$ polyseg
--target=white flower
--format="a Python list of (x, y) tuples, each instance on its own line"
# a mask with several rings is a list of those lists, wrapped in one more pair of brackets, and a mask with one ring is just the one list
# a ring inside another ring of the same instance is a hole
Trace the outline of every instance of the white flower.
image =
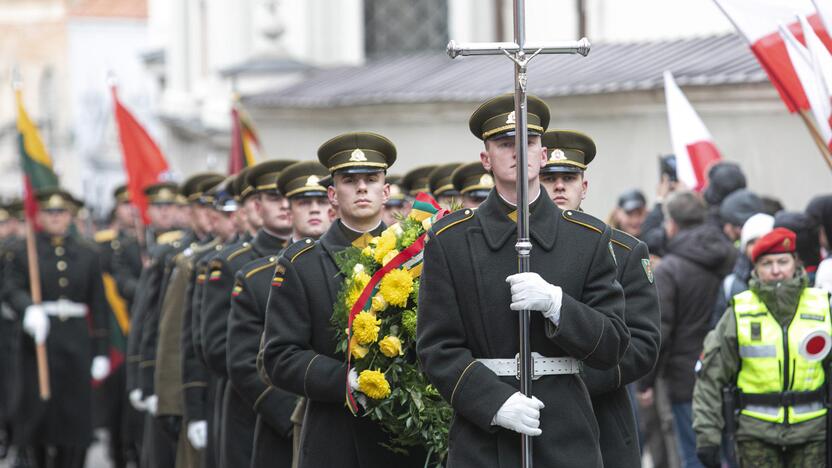
[(354, 274), (359, 274), (363, 272), (364, 272), (365, 269), (363, 264), (359, 263), (357, 263), (354, 267)]

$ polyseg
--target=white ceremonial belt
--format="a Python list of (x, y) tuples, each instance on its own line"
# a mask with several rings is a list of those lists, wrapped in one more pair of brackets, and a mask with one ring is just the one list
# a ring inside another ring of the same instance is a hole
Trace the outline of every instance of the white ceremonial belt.
[(42, 308), (47, 315), (57, 317), (63, 320), (70, 318), (82, 318), (86, 316), (87, 312), (87, 305), (64, 299), (61, 299), (56, 301), (46, 301), (41, 304)]
[[(536, 352), (532, 352), (532, 379), (536, 380), (545, 375), (554, 375), (577, 374), (581, 372), (581, 361), (573, 357), (545, 357)], [(518, 354), (515, 358), (503, 359), (476, 359), (488, 368), (498, 376), (515, 376), (519, 381), (520, 375), (520, 360)]]

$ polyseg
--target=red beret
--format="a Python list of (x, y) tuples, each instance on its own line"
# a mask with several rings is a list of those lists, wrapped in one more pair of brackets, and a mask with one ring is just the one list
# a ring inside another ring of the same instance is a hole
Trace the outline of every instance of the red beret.
[(767, 234), (759, 238), (752, 249), (751, 256), (751, 260), (756, 263), (757, 259), (762, 256), (767, 254), (790, 253), (794, 253), (796, 248), (796, 234), (791, 230), (781, 227), (777, 227)]

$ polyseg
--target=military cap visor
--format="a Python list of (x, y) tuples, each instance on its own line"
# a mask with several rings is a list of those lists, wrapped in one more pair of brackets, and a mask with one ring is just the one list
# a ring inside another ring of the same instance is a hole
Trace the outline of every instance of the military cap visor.
[(452, 182), (457, 191), (463, 195), (478, 191), (488, 193), (494, 186), (494, 182), (493, 178), (484, 168), (481, 162), (477, 161), (460, 166), (451, 174)]
[(420, 192), (430, 192), (430, 173), (439, 166), (435, 165), (428, 165), (415, 168), (405, 174), (402, 179), (401, 183), (401, 187), (407, 195), (414, 196)]
[(46, 188), (36, 192), (36, 199), (40, 210), (45, 211), (76, 211), (82, 207), (83, 203), (78, 200), (65, 190), (58, 188)]
[(317, 154), (319, 162), (328, 168), (329, 173), (371, 173), (385, 171), (394, 164), (397, 154), (395, 146), (390, 140), (383, 136), (372, 132), (352, 132), (337, 136), (327, 141), (320, 146)]
[(442, 196), (451, 196), (458, 195), (459, 191), (455, 187), (452, 180), (452, 175), (455, 170), (463, 164), (459, 163), (450, 163), (436, 167), (429, 175), (429, 185), (430, 191), (435, 197)]
[(260, 163), (250, 168), (246, 177), (246, 182), (251, 188), (252, 192), (243, 194), (244, 198), (252, 193), (271, 192), (280, 192), (277, 180), (280, 174), (284, 169), (298, 161), (292, 160), (269, 160)]
[[(481, 105), (474, 111), (469, 120), (469, 128), (473, 135), (482, 140), (516, 135), (516, 119), (513, 93), (490, 99)], [(542, 135), (548, 126), (550, 118), (550, 111), (545, 102), (534, 96), (527, 96), (527, 128), (530, 135)]]
[(201, 198), (204, 192), (224, 180), (223, 176), (217, 173), (200, 173), (187, 178), (182, 186), (182, 194), (192, 203), (203, 203), (207, 202)]
[(288, 198), (308, 196), (307, 197), (313, 196), (317, 197), (326, 195), (327, 189), (323, 186), (321, 181), (328, 177), (329, 173), (326, 167), (316, 161), (305, 161), (293, 164), (285, 168), (280, 174), (277, 180), (277, 184), (284, 196)]
[(244, 168), (236, 174), (232, 183), (233, 189), (235, 196), (239, 201), (243, 201), (249, 195), (253, 193), (253, 189), (251, 187), (247, 182), (247, 175), (250, 170), (251, 166)]
[(161, 182), (145, 187), (143, 191), (149, 203), (154, 205), (169, 204), (173, 204), (177, 202), (177, 196), (180, 195), (179, 188), (175, 183), (169, 182)]
[(596, 154), (596, 147), (594, 141), (586, 135), (581, 133), (572, 131), (557, 130), (546, 132), (542, 137), (542, 145), (547, 148), (548, 159), (541, 173), (576, 173), (583, 172), (594, 159)]

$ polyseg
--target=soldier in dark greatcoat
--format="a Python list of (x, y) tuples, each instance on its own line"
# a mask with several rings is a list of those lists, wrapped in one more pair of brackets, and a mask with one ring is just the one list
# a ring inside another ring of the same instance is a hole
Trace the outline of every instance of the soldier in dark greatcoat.
[[(43, 302), (35, 304), (30, 294), (29, 263), (24, 242), (12, 250), (4, 281), (8, 289), (8, 302), (23, 320), (23, 329), (27, 335), (23, 342), (23, 392), (16, 419), (20, 427), (15, 434), (20, 446), (28, 448), (36, 466), (78, 468), (84, 465), (87, 449), (92, 441), (92, 396), (91, 379), (101, 379), (109, 373), (108, 342), (108, 323), (111, 312), (105, 296), (97, 250), (94, 245), (71, 234), (69, 230), (73, 215), (82, 204), (61, 188), (39, 190), (37, 197), (40, 210), (37, 217), (42, 230), (36, 234), (37, 257)], [(39, 396), (35, 346), (38, 342), (46, 345), (51, 398), (43, 402)]]
[[(539, 171), (548, 157), (539, 140), (549, 122), (549, 109), (543, 101), (529, 95), (528, 104), (528, 150), (528, 181), (516, 181), (515, 117), (513, 95), (490, 99), (474, 112), (469, 122), (471, 132), (486, 143), (480, 160), (494, 178), (495, 188), (477, 210), (465, 209), (444, 217), (433, 225), (425, 250), (419, 297), (417, 350), (424, 372), (456, 412), (449, 434), (449, 467), (516, 467), (520, 465), (521, 433), (532, 437), (534, 466), (554, 467), (602, 467), (599, 433), (588, 392), (579, 374), (582, 364), (603, 368), (615, 367), (629, 344), (629, 334), (623, 319), (624, 302), (621, 288), (616, 281), (616, 268), (610, 244), (611, 229), (597, 219), (578, 211), (558, 209), (539, 185)], [(516, 183), (529, 183), (530, 272), (517, 274), (516, 228)], [(534, 363), (533, 397), (520, 394), (516, 357), (519, 347), (519, 322), (516, 310), (531, 310), (529, 334)]]
[[(226, 436), (240, 432), (233, 430), (232, 420), (246, 426), (256, 422), (252, 440), (248, 440), (248, 448), (235, 437), (238, 443), (226, 445), (226, 452), (236, 451), (251, 457), (250, 466), (254, 468), (264, 467), (287, 468), (291, 467), (293, 448), (292, 439), (294, 426), (290, 418), (298, 399), (297, 395), (275, 387), (262, 379), (256, 364), (265, 322), (266, 306), (278, 255), (282, 253), (282, 249), (247, 264), (237, 274), (232, 296), (228, 328), (227, 367), (232, 390), (227, 391), (225, 414)], [(293, 227), (292, 240), (317, 239), (331, 224), (328, 211), (330, 207), (325, 188), (320, 182), (328, 176), (328, 170), (318, 162), (298, 162), (282, 171), (278, 181), (278, 187), (290, 201)], [(260, 201), (264, 230), (270, 230), (277, 220), (276, 211), (264, 206), (272, 202), (265, 198)]]
[(426, 455), (423, 449), (416, 447), (405, 454), (394, 452), (383, 446), (389, 442), (389, 435), (368, 418), (352, 415), (345, 405), (345, 386), (348, 370), (344, 354), (336, 351), (335, 332), (331, 321), (333, 306), (344, 279), (335, 261), (337, 254), (350, 246), (365, 247), (373, 236), (379, 235), (385, 227), (382, 221), (382, 207), (389, 194), (389, 188), (385, 181), (385, 171), (395, 160), (396, 148), (387, 138), (374, 133), (356, 132), (337, 136), (324, 143), (318, 150), (319, 161), (329, 168), (334, 184), (328, 188), (329, 199), (338, 207), (340, 217), (317, 242), (305, 242), (306, 246), (291, 255), (282, 254), (276, 267), (267, 308), (263, 356), (264, 368), (275, 386), (307, 398), (307, 407), (303, 423), (298, 464), (302, 468), (324, 467), (345, 468), (392, 466), (401, 467), (424, 466)]

